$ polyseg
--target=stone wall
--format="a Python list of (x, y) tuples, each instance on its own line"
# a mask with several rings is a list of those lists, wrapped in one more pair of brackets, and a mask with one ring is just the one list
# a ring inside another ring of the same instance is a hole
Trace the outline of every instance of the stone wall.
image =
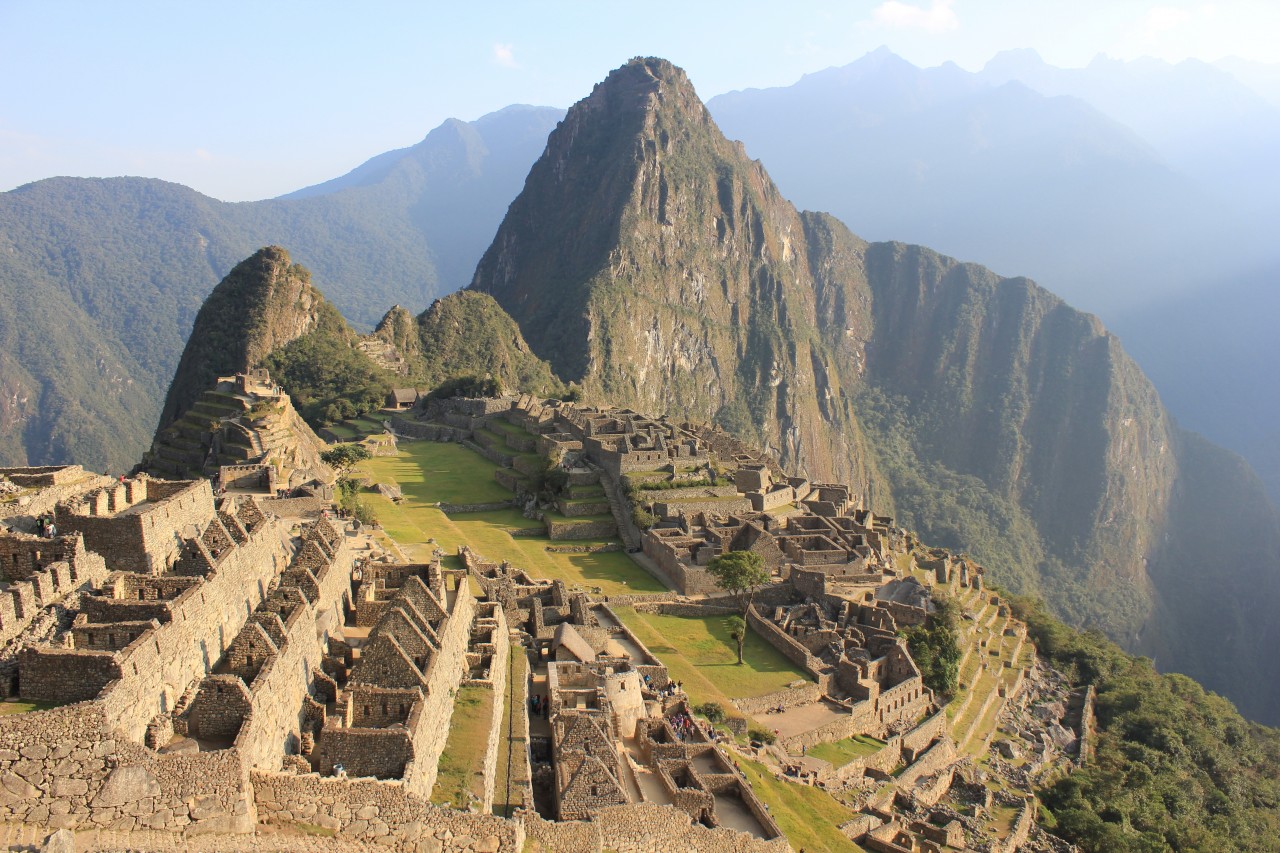
[[(243, 544), (228, 550), (203, 582), (174, 601), (172, 621), (147, 634), (116, 655), (121, 678), (106, 686), (100, 697), (112, 729), (119, 727), (128, 737), (141, 744), (149, 721), (158, 714), (168, 714), (188, 685), (207, 674), (245, 624), (273, 578), (285, 564), (284, 547), (277, 528), (264, 524)], [(41, 647), (24, 651), (20, 672), (23, 696), (28, 695), (29, 655), (57, 655), (60, 650)]]
[(285, 754), (297, 754), (307, 712), (305, 699), (310, 693), (315, 671), (320, 668), (324, 652), (321, 633), (317, 631), (317, 609), (306, 602), (300, 604), (285, 626), (285, 637), (276, 654), (267, 660), (250, 685), (252, 710), (234, 743), (251, 769), (278, 770)]
[(334, 773), (340, 764), (348, 777), (356, 778), (400, 779), (413, 759), (413, 749), (409, 733), (406, 729), (340, 728), (327, 728), (317, 742), (313, 760), (319, 771), (328, 775)]
[(915, 728), (903, 735), (902, 740), (903, 749), (914, 757), (930, 746), (935, 741), (946, 733), (947, 725), (947, 719), (945, 709), (940, 709)]
[(678, 514), (692, 515), (698, 513), (716, 515), (740, 514), (752, 511), (751, 501), (745, 497), (715, 500), (707, 499), (670, 500), (654, 501), (654, 514), (663, 519)]
[(618, 535), (617, 524), (613, 519), (588, 521), (574, 519), (562, 522), (546, 519), (547, 535), (551, 540), (582, 539), (600, 539), (611, 538)]
[[(169, 481), (146, 479), (142, 481), (128, 481), (58, 506), (56, 523), (63, 531), (82, 533), (87, 549), (102, 555), (112, 570), (125, 570), (148, 574), (160, 574), (175, 563), (182, 548), (182, 532), (192, 525), (202, 530), (214, 515), (212, 490), (209, 481)], [(109, 501), (103, 499), (109, 490), (136, 488), (139, 482), (145, 483), (145, 503), (131, 501), (129, 514), (120, 514), (110, 506), (119, 506), (113, 492)]]
[(955, 744), (949, 737), (938, 741), (921, 755), (898, 775), (897, 782), (900, 788), (909, 789), (919, 779), (932, 775), (953, 762), (957, 756)]
[[(55, 562), (44, 562), (44, 552), (29, 543), (34, 537), (0, 535), (0, 543), (7, 543), (11, 549), (8, 553), (10, 567), (14, 565), (14, 555), (20, 563), (27, 555), (33, 568), (24, 580), (11, 581), (6, 588), (0, 591), (0, 643), (5, 643), (17, 636), (29, 626), (36, 615), (49, 606), (60, 601), (73, 591), (97, 586), (107, 578), (108, 572), (104, 560), (96, 553), (85, 551), (81, 537), (59, 537), (63, 540), (71, 540), (71, 546), (58, 549), (58, 554), (68, 558)], [(16, 551), (29, 551), (26, 556)]]
[(607, 850), (623, 853), (670, 853), (674, 851), (695, 851), (699, 853), (781, 853), (792, 850), (783, 836), (767, 841), (725, 827), (710, 829), (693, 821), (688, 814), (674, 807), (649, 803), (606, 806), (599, 810), (587, 821), (561, 823), (545, 821), (530, 811), (523, 814), (524, 828), (529, 838), (558, 853), (597, 853)]
[(276, 470), (274, 466), (269, 464), (256, 463), (243, 465), (220, 465), (218, 482), (221, 487), (225, 489), (233, 488), (251, 490), (259, 490), (274, 494), (276, 486)]
[(35, 573), (57, 562), (69, 562), (84, 552), (83, 538), (77, 535), (66, 535), (48, 538), (20, 533), (0, 533), (0, 579), (10, 583), (27, 580)]
[(495, 621), (492, 639), (493, 645), (489, 682), (494, 693), (492, 707), (492, 719), (488, 734), (488, 738), (483, 766), (484, 788), (481, 810), (487, 814), (492, 810), (495, 792), (497, 762), (505, 731), (504, 702), (508, 694), (508, 679), (510, 675), (510, 635), (504, 611), (499, 607), (491, 607), (489, 617)]
[(477, 603), (463, 574), (459, 579), (455, 602), (445, 627), (440, 633), (440, 646), (433, 657), (427, 674), (428, 682), (424, 699), (415, 705), (407, 726), (411, 734), (413, 759), (405, 769), (403, 782), (409, 792), (429, 797), (437, 776), (439, 758), (447, 740), (454, 705), (453, 693), (463, 677), (467, 647)]
[(771, 621), (761, 616), (754, 604), (748, 609), (747, 621), (751, 627), (782, 654), (794, 663), (807, 671), (815, 678), (825, 691), (830, 680), (830, 676), (824, 663), (779, 628)]
[(249, 832), (257, 820), (240, 757), (234, 749), (197, 753), (159, 755), (149, 749), (112, 736), (110, 721), (101, 702), (95, 701), (0, 718), (0, 821), (20, 821), (60, 828), (158, 829), (176, 832)]
[(261, 819), (272, 824), (307, 823), (333, 830), (338, 838), (403, 850), (439, 850), (443, 853), (492, 853), (522, 850), (526, 837), (522, 823), (487, 815), (440, 808), (407, 791), (402, 783), (328, 778), (313, 774), (254, 773), (250, 776)]
[(577, 501), (572, 503), (563, 497), (557, 501), (557, 508), (561, 514), (567, 518), (586, 517), (611, 514), (611, 506), (606, 498), (602, 497), (588, 502)]
[(756, 492), (748, 494), (753, 510), (757, 512), (768, 511), (795, 501), (796, 497), (795, 491), (791, 486), (776, 487), (768, 492)]
[(723, 497), (734, 498), (739, 497), (738, 489), (733, 485), (676, 487), (667, 489), (645, 489), (642, 483), (638, 483), (631, 496), (633, 500), (641, 503), (660, 502), (682, 503), (686, 500), (695, 500), (716, 497)]
[(749, 716), (756, 716), (778, 707), (788, 708), (815, 703), (821, 699), (823, 691), (819, 684), (811, 682), (797, 688), (788, 688), (760, 696), (735, 699), (734, 703), (740, 711)]
[(320, 516), (324, 511), (332, 508), (332, 501), (319, 497), (310, 496), (306, 497), (286, 498), (265, 497), (260, 499), (262, 510), (283, 518), (312, 518)]
[(55, 465), (48, 466), (0, 467), (0, 476), (6, 477), (16, 484), (25, 488), (40, 488), (65, 485), (81, 480), (86, 476), (81, 465)]

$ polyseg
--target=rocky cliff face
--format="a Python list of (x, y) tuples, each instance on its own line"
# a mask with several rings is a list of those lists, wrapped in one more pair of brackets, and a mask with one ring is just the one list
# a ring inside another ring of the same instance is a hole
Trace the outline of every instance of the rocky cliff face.
[(192, 331), (167, 394), (159, 425), (162, 429), (177, 420), (205, 390), (213, 386), (218, 376), (236, 374), (256, 366), (271, 352), (304, 335), (320, 323), (323, 298), (310, 283), (310, 273), (304, 268), (292, 263), (288, 252), (276, 245), (262, 249), (236, 266), (206, 299), (196, 317)]
[[(477, 270), (471, 289), (491, 294), (516, 319), (532, 347), (563, 379), (581, 382), (588, 398), (720, 424), (761, 441), (783, 464), (817, 477), (838, 477), (862, 488), (869, 482), (868, 460), (836, 362), (856, 359), (869, 331), (869, 300), (850, 298), (846, 283), (861, 257), (860, 241), (821, 218), (803, 218), (780, 195), (762, 168), (718, 132), (682, 71), (662, 60), (636, 60), (620, 69), (573, 109), (555, 132)], [(818, 318), (834, 310), (840, 312), (841, 334), (825, 335)]]
[[(976, 552), (999, 582), (1042, 593), (1074, 622), (1102, 626), (1128, 646), (1157, 654), (1162, 667), (1190, 672), (1261, 719), (1280, 719), (1280, 663), (1256, 644), (1269, 625), (1260, 608), (1280, 606), (1280, 545), (1275, 545), (1276, 511), (1262, 500), (1238, 512), (1233, 493), (1254, 494), (1238, 470), (1174, 427), (1151, 385), (1101, 324), (1024, 279), (1006, 279), (915, 246), (864, 243), (830, 216), (797, 212), (778, 192), (762, 167), (719, 133), (682, 71), (661, 60), (641, 59), (620, 68), (570, 111), (553, 135), (476, 272), (471, 289), (491, 294), (515, 318), (533, 350), (593, 399), (720, 424), (761, 441), (791, 469), (850, 482), (933, 541)], [(1222, 502), (1204, 500), (1206, 482)], [(1187, 547), (1188, 537), (1218, 548)]]

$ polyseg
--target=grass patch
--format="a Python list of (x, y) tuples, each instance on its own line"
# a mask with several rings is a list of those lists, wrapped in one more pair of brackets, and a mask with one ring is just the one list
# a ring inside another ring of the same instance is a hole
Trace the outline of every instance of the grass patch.
[(396, 456), (376, 457), (358, 466), (379, 482), (392, 482), (399, 485), (406, 498), (412, 497), (423, 503), (446, 502), (464, 504), (508, 500), (511, 494), (494, 481), (494, 472), (498, 466), (459, 444), (421, 441), (406, 441), (400, 443)]
[[(455, 554), (459, 545), (467, 545), (486, 559), (497, 562), (505, 560), (528, 571), (533, 578), (561, 579), (570, 587), (598, 588), (606, 595), (665, 591), (665, 587), (621, 551), (577, 554), (546, 552), (546, 546), (554, 543), (545, 535), (513, 538), (507, 530), (540, 528), (541, 523), (523, 517), (517, 509), (447, 515), (434, 506), (435, 502), (478, 503), (509, 499), (511, 495), (494, 481), (492, 473), (497, 466), (462, 445), (425, 442), (401, 442), (397, 455), (366, 460), (359, 467), (377, 481), (399, 484), (405, 497), (398, 505), (372, 492), (362, 496), (381, 522), (386, 533), (397, 542), (410, 559), (427, 561), (434, 546), (425, 544), (431, 538), (449, 554)], [(584, 544), (603, 544), (604, 540), (587, 540)]]
[(513, 424), (502, 418), (496, 418), (489, 421), (487, 426), (490, 430), (520, 437), (536, 438), (535, 436), (522, 427)]
[(820, 744), (809, 749), (807, 755), (830, 762), (833, 766), (840, 767), (858, 758), (869, 756), (874, 754), (884, 747), (884, 742), (862, 735), (830, 743)]
[(466, 809), (473, 798), (482, 798), (484, 793), (484, 761), (494, 710), (494, 695), (491, 689), (476, 687), (462, 687), (457, 690), (448, 739), (438, 765), (439, 769), (430, 801), (439, 804), (449, 803), (455, 808)]
[(812, 680), (809, 675), (792, 663), (753, 631), (749, 631), (744, 647), (744, 664), (736, 664), (736, 645), (730, 636), (730, 616), (680, 617), (636, 612), (633, 608), (619, 607), (614, 611), (668, 667), (672, 678), (682, 681), (694, 704), (712, 701), (758, 696), (782, 689), (797, 679)]
[(342, 423), (334, 423), (325, 428), (329, 432), (341, 439), (348, 441), (353, 441), (362, 437), (356, 430)]
[(544, 517), (550, 521), (559, 524), (570, 524), (602, 521), (606, 522), (615, 520), (611, 514), (602, 514), (583, 516), (568, 517), (553, 511), (544, 511)]
[(38, 711), (47, 710), (58, 707), (65, 703), (38, 701), (6, 701), (0, 702), (0, 716), (14, 715)]
[(845, 837), (838, 827), (853, 817), (854, 813), (824, 790), (816, 787), (788, 783), (775, 777), (760, 764), (741, 758), (738, 763), (745, 777), (758, 797), (769, 806), (769, 813), (787, 837), (793, 849), (833, 851), (859, 851), (863, 849)]

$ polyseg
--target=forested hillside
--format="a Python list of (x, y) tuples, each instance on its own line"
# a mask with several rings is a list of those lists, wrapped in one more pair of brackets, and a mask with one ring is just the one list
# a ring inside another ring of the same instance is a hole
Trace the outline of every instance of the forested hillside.
[(403, 303), (420, 312), (437, 296), (465, 284), (504, 211), (562, 111), (546, 108), (511, 108), (472, 123), (449, 121), (411, 148), (385, 154), (350, 175), (282, 199), (233, 204), (220, 202), (178, 185), (142, 178), (85, 179), (53, 178), (0, 194), (0, 299), (14, 318), (0, 326), (0, 361), (6, 402), (0, 408), (0, 463), (76, 461), (95, 468), (126, 469), (136, 462), (158, 420), (165, 389), (204, 298), (238, 261), (265, 245), (285, 245), (308, 267), (338, 309), (359, 326), (371, 328), (390, 304)]

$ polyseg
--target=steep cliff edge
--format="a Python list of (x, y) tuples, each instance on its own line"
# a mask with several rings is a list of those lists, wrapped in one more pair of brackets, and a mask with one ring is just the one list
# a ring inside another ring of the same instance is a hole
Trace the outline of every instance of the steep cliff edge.
[[(609, 75), (557, 128), (476, 272), (471, 288), (492, 295), (518, 323), (533, 350), (566, 379), (581, 382), (587, 399), (718, 423), (763, 444), (787, 466), (819, 479), (846, 480), (931, 540), (983, 557), (997, 582), (1042, 594), (1074, 623), (1101, 627), (1130, 648), (1156, 653), (1162, 668), (1185, 671), (1229, 695), (1257, 719), (1280, 720), (1280, 662), (1256, 643), (1270, 629), (1264, 611), (1280, 608), (1280, 545), (1274, 545), (1275, 507), (1249, 499), (1248, 478), (1175, 427), (1146, 378), (1102, 325), (1025, 279), (1006, 279), (919, 247), (865, 243), (830, 216), (798, 212), (781, 196), (762, 167), (717, 131), (683, 72), (663, 60), (636, 59)], [(1213, 549), (1177, 545), (1189, 538), (1216, 543)], [(1205, 506), (1205, 483), (1222, 499)], [(1193, 534), (1209, 518), (1214, 530)]]

